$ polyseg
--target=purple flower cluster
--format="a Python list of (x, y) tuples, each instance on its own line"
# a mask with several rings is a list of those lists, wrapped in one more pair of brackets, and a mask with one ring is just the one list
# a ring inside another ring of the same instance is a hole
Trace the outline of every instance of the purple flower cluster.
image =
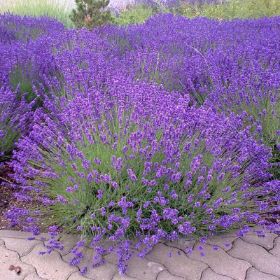
[[(6, 119), (13, 120), (11, 127), (16, 129), (23, 117), (23, 124), (28, 124), (17, 143), (10, 164), (14, 172), (10, 175), (17, 200), (38, 204), (38, 209), (13, 208), (6, 214), (11, 223), (35, 234), (40, 233), (40, 218), (51, 216), (47, 252), (64, 247), (59, 241), (59, 231), (81, 234), (82, 239), (72, 251), (71, 265), (79, 264), (83, 257), (83, 248), (87, 245), (95, 249), (94, 265), (103, 264), (105, 254), (116, 253), (120, 272), (125, 272), (129, 259), (136, 252), (141, 258), (162, 240), (175, 240), (182, 236), (204, 239), (214, 234), (240, 228), (240, 234), (246, 233), (251, 225), (258, 225), (278, 233), (280, 183), (270, 173), (272, 150), (265, 144), (263, 135), (268, 135), (275, 141), (279, 135), (278, 122), (265, 133), (268, 117), (274, 121), (278, 119), (279, 91), (279, 57), (277, 38), (280, 32), (280, 18), (251, 21), (235, 21), (222, 23), (205, 19), (188, 20), (170, 15), (152, 17), (146, 24), (126, 27), (105, 26), (93, 31), (81, 30), (50, 30), (57, 24), (41, 18), (43, 34), (31, 40), (19, 38), (16, 32), (7, 25), (0, 25), (0, 46), (5, 52), (0, 70), (3, 95), (10, 105), (1, 107), (0, 125), (4, 124)], [(19, 92), (25, 96), (25, 87), (20, 87), (23, 80), (29, 82), (36, 98), (17, 100)], [(33, 19), (10, 18), (30, 35)], [(13, 85), (11, 75), (20, 64), (24, 78)], [(8, 130), (0, 126), (0, 140)]]
[(30, 122), (32, 122), (32, 112), (35, 107), (42, 103), (41, 99), (43, 99), (50, 82), (57, 75), (57, 69), (52, 55), (50, 42), (48, 34), (55, 34), (54, 29), (58, 33), (64, 30), (63, 25), (53, 20), (46, 18), (33, 19), (33, 18), (14, 16), (8, 14), (0, 16), (0, 51), (1, 53), (0, 62), (0, 137), (1, 141), (0, 146), (0, 159), (2, 154), (6, 156), (11, 152), (18, 135), (27, 133)]
[(274, 168), (276, 178), (280, 178), (279, 166), (280, 156), (279, 144), (280, 140), (279, 134), (280, 126), (280, 100), (279, 87), (280, 83), (279, 46), (277, 39), (280, 34), (278, 17), (255, 20), (235, 20), (228, 22), (221, 22), (204, 18), (191, 19), (170, 15), (158, 15), (150, 19), (143, 25), (132, 26), (126, 29), (111, 27), (111, 32), (108, 32), (108, 38), (115, 42), (115, 48), (119, 50), (120, 58), (125, 65), (129, 64), (130, 73), (134, 78), (149, 81), (154, 81), (163, 85), (167, 90), (176, 90), (182, 93), (188, 93), (191, 97), (193, 104), (208, 106), (220, 112), (243, 114), (246, 121), (265, 143), (272, 147), (276, 164)]

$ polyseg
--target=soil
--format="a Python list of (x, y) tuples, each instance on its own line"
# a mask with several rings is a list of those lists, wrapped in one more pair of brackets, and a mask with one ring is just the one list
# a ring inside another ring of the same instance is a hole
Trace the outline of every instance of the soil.
[[(12, 171), (8, 166), (4, 164), (5, 165), (0, 166), (0, 230), (3, 229), (11, 229), (11, 227), (9, 222), (5, 217), (5, 213), (10, 209), (13, 207), (23, 208), (25, 209), (37, 206), (40, 204), (35, 199), (30, 203), (21, 201), (17, 200), (14, 196), (15, 189), (8, 185), (11, 179), (8, 176)], [(43, 217), (41, 221), (39, 226), (41, 230), (46, 230), (46, 223), (44, 218)], [(16, 226), (12, 228), (14, 230), (22, 230), (22, 228), (18, 226)]]
[(5, 165), (1, 167), (0, 168), (0, 230), (8, 228), (9, 224), (7, 220), (5, 218), (5, 212), (11, 207), (12, 207), (14, 201), (16, 201), (13, 198), (13, 190), (7, 186), (6, 185), (5, 183), (7, 179), (7, 175), (9, 171), (9, 168)]
[[(25, 208), (25, 204), (24, 202), (16, 201), (18, 200), (14, 198), (14, 190), (8, 183), (10, 180), (8, 176), (12, 171), (5, 163), (4, 165), (0, 166), (0, 230), (3, 229), (10, 229), (11, 227), (8, 220), (5, 217), (5, 213), (10, 209), (13, 207), (17, 207), (21, 208), (21, 207)], [(20, 230), (20, 228), (18, 227), (13, 227), (14, 230)]]

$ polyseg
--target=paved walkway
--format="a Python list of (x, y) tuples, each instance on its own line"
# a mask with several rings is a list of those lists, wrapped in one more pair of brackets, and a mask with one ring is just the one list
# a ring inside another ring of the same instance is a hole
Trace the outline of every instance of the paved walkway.
[[(43, 242), (40, 238), (30, 241), (25, 239), (30, 235), (22, 232), (3, 230), (0, 233), (0, 280), (81, 280), (85, 279), (106, 280), (179, 280), (185, 279), (190, 280), (273, 280), (280, 280), (280, 236), (268, 232), (265, 237), (261, 238), (251, 233), (245, 237), (237, 238), (233, 233), (213, 238), (206, 243), (202, 252), (200, 245), (187, 241), (182, 241), (174, 243), (163, 243), (155, 247), (153, 251), (143, 259), (136, 257), (130, 261), (126, 276), (119, 276), (116, 265), (116, 259), (112, 256), (106, 256), (107, 264), (97, 268), (90, 268), (84, 278), (80, 275), (79, 267), (69, 266), (67, 261), (71, 257), (69, 253), (75, 242), (75, 237), (63, 236), (65, 247), (62, 252), (53, 252), (49, 255), (39, 256), (38, 252), (43, 250)], [(89, 268), (93, 253), (92, 249), (87, 249), (85, 253), (86, 257), (81, 266), (82, 267), (88, 263)], [(183, 250), (186, 246), (193, 247), (194, 251), (188, 257)], [(16, 269), (20, 270), (18, 275)]]

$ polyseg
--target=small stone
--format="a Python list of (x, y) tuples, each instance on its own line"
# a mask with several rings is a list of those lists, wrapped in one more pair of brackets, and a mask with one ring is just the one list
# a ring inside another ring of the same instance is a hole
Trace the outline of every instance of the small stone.
[(187, 249), (185, 248), (193, 248), (196, 242), (195, 240), (187, 240), (182, 238), (176, 241), (170, 242), (166, 242), (165, 245), (172, 247), (181, 249), (183, 251)]
[(21, 262), (17, 253), (9, 250), (7, 249), (3, 246), (1, 246), (0, 249), (0, 279), (7, 280), (16, 280), (14, 279), (22, 280), (26, 278), (28, 274), (34, 273), (35, 269), (31, 266)]

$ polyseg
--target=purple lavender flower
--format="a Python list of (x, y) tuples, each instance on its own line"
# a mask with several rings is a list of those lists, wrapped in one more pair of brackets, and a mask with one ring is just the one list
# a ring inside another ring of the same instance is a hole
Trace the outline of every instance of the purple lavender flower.
[[(180, 236), (200, 238), (205, 243), (206, 237), (239, 227), (241, 236), (249, 231), (248, 225), (254, 224), (278, 232), (277, 218), (280, 185), (278, 180), (272, 180), (270, 169), (271, 150), (262, 143), (264, 130), (257, 129), (266, 117), (277, 120), (276, 108), (279, 86), (279, 18), (250, 21), (219, 22), (202, 18), (191, 20), (171, 15), (160, 15), (151, 18), (145, 24), (124, 28), (107, 26), (95, 31), (58, 29), (57, 33), (48, 29), (60, 25), (40, 19), (40, 34), (29, 40), (35, 21), (0, 16), (0, 43), (1, 56), (0, 74), (0, 131), (4, 131), (4, 140), (8, 128), (23, 135), (17, 142), (10, 165), (15, 173), (10, 175), (16, 189), (16, 199), (39, 203), (41, 212), (18, 208), (11, 209), (5, 214), (11, 223), (35, 234), (40, 234), (39, 223), (43, 211), (54, 215), (54, 225), (50, 229), (51, 236), (47, 251), (59, 248), (57, 224), (62, 232), (71, 229), (92, 238), (90, 245), (98, 252), (93, 261), (95, 265), (102, 264), (102, 257), (110, 250), (102, 243), (107, 238), (113, 243), (111, 251), (117, 255), (119, 270), (124, 273), (135, 248), (130, 239), (137, 235), (139, 255), (143, 257), (162, 239), (177, 240)], [(17, 99), (17, 90), (10, 85), (9, 75), (19, 66), (27, 72), (26, 77), (36, 98), (29, 103), (23, 98)], [(5, 19), (15, 23), (31, 24), (31, 31), (14, 32), (5, 26)], [(84, 242), (74, 247), (71, 265), (78, 265), (83, 257)], [(269, 133), (276, 142), (279, 128), (273, 129)], [(38, 99), (42, 104), (36, 107)]]

